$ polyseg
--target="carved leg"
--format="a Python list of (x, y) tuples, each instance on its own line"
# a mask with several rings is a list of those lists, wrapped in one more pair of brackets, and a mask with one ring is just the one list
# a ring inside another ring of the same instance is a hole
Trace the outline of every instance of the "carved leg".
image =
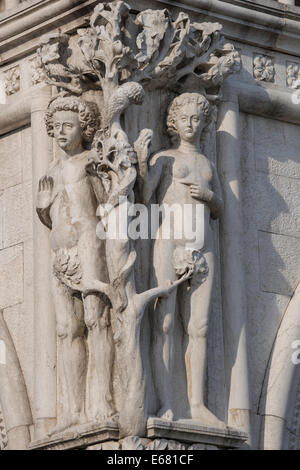
[[(177, 289), (176, 289), (166, 298), (159, 298), (156, 303), (153, 314), (153, 323), (154, 327), (153, 332), (152, 358), (155, 386), (157, 390), (160, 404), (160, 409), (157, 416), (167, 419), (173, 420), (174, 416), (172, 404), (173, 376), (174, 323)], [(174, 247), (172, 242), (163, 240), (157, 240), (154, 249), (154, 257), (156, 280), (157, 285), (164, 285), (168, 280), (173, 281), (176, 279), (176, 273), (170, 261), (173, 255)]]
[(113, 357), (113, 342), (109, 318), (110, 308), (104, 303), (102, 299), (95, 295), (89, 295), (84, 300), (85, 323), (88, 329), (89, 368), (87, 384), (88, 391), (89, 413), (89, 419), (103, 422), (110, 418), (116, 413), (113, 404), (112, 389)]
[(204, 424), (219, 425), (222, 423), (209, 410), (205, 405), (205, 397), (207, 385), (207, 333), (210, 310), (211, 310), (211, 301), (214, 276), (214, 254), (210, 252), (205, 254), (209, 270), (208, 276), (204, 283), (200, 285), (198, 275), (191, 279), (191, 290), (186, 292), (186, 298), (183, 305), (184, 308), (182, 314), (185, 327), (188, 338), (188, 342), (185, 356), (188, 390), (188, 395), (191, 411), (191, 418), (200, 421)]
[(176, 299), (176, 289), (169, 297), (168, 299), (160, 299), (157, 303), (154, 313), (154, 323), (155, 325), (153, 343), (153, 357), (155, 384), (158, 391), (158, 395), (161, 407), (158, 413), (158, 416), (166, 419), (173, 420), (174, 416), (172, 409), (172, 394), (173, 386), (172, 381), (173, 375), (174, 337), (174, 315)]
[(62, 368), (67, 390), (68, 407), (69, 411), (68, 417), (63, 417), (63, 422), (59, 423), (53, 432), (58, 432), (82, 421), (84, 417), (84, 399), (85, 393), (86, 365), (86, 348), (84, 336), (85, 327), (83, 319), (83, 308), (81, 300), (72, 296), (69, 291), (62, 283), (55, 278), (53, 280), (53, 296), (55, 305), (57, 326), (57, 331), (58, 339), (61, 344), (62, 362)]

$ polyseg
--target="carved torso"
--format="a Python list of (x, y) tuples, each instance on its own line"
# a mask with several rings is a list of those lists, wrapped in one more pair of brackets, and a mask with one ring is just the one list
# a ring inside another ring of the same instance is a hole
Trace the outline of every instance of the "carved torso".
[[(184, 205), (191, 205), (194, 207), (198, 205), (203, 207), (202, 216), (202, 228), (204, 225), (204, 231), (205, 245), (207, 246), (211, 238), (210, 211), (208, 205), (193, 198), (190, 194), (190, 185), (193, 184), (212, 190), (213, 171), (211, 163), (204, 155), (198, 154), (190, 155), (184, 154), (174, 149), (161, 152), (154, 157), (155, 160), (161, 159), (162, 173), (156, 193), (158, 204), (180, 204), (184, 210)], [(196, 227), (195, 223), (196, 213), (193, 209), (193, 218), (190, 219), (191, 227)], [(185, 244), (187, 240), (183, 236), (183, 240), (176, 240), (176, 244)]]
[(53, 251), (62, 248), (70, 248), (76, 245), (82, 234), (88, 230), (95, 231), (98, 220), (96, 216), (97, 203), (90, 182), (86, 173), (86, 152), (66, 160), (58, 161), (52, 168), (49, 173), (53, 178), (54, 182), (52, 206), (50, 210), (50, 215), (52, 222), (51, 243)]

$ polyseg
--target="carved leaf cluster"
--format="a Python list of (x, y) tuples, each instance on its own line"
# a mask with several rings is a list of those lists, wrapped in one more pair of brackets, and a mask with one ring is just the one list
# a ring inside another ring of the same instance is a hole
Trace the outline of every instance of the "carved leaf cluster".
[(253, 63), (253, 73), (255, 78), (260, 81), (272, 82), (274, 81), (275, 73), (275, 69), (273, 61), (271, 57), (264, 55), (258, 54), (260, 55), (255, 56)]
[(5, 73), (5, 85), (6, 93), (8, 96), (13, 94), (19, 91), (20, 89), (20, 70), (18, 66), (10, 69)]
[(91, 89), (101, 85), (104, 94), (109, 95), (113, 86), (119, 86), (127, 82), (137, 82), (149, 88), (172, 87), (192, 73), (204, 88), (218, 87), (229, 74), (240, 70), (241, 64), (240, 56), (231, 43), (225, 43), (222, 34), (222, 26), (218, 23), (192, 23), (186, 13), (180, 12), (176, 19), (172, 18), (168, 10), (145, 10), (135, 16), (130, 11), (130, 7), (123, 1), (96, 5), (90, 20), (90, 27), (78, 29), (78, 44), (81, 51), (85, 67), (80, 69), (71, 65), (66, 61), (68, 46), (66, 35), (53, 35), (43, 40), (39, 52), (49, 83), (54, 84), (63, 89), (79, 94), (83, 92), (87, 84)]
[(60, 249), (56, 254), (53, 267), (55, 275), (63, 282), (67, 285), (71, 284), (79, 284), (82, 277), (82, 273), (80, 268), (80, 264), (77, 252), (74, 251), (70, 252), (71, 250)]
[(286, 74), (286, 78), (287, 84), (289, 87), (297, 89), (300, 88), (300, 65), (296, 63), (290, 63), (287, 67)]

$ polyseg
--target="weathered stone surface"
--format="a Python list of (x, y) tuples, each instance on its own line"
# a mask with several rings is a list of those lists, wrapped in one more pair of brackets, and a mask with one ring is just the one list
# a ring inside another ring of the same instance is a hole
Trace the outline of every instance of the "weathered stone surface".
[(6, 189), (3, 196), (3, 240), (4, 248), (27, 240), (32, 238), (32, 230), (33, 232), (32, 223), (33, 214), (32, 203), (32, 186), (30, 181), (25, 183)]
[(300, 238), (298, 238), (259, 231), (259, 238), (260, 277), (261, 287), (263, 291), (276, 293), (291, 296), (296, 288), (299, 281), (300, 269)]
[[(248, 338), (249, 348), (249, 373), (251, 386), (253, 405), (254, 409), (257, 409), (261, 395), (262, 386), (265, 378), (266, 369), (280, 323), (282, 319), (290, 300), (289, 296), (280, 295), (267, 292), (256, 293), (259, 291), (253, 288), (247, 292), (248, 304), (248, 320), (249, 324), (248, 329), (249, 334)], [(255, 433), (255, 440), (259, 439), (256, 431)], [(256, 424), (256, 430), (259, 428), (259, 424)], [(259, 274), (257, 273), (257, 278), (259, 283)], [(256, 271), (253, 271), (253, 276)], [(257, 313), (259, 311), (259, 318)]]
[[(289, 178), (259, 170), (257, 171), (258, 158), (264, 150), (262, 140), (259, 148), (255, 148), (255, 140), (259, 131), (259, 124), (264, 125), (264, 132), (271, 137), (265, 140), (265, 146), (271, 148), (273, 137), (276, 141), (280, 128), (275, 121), (265, 120), (260, 117), (248, 115), (241, 113), (241, 148), (243, 181), (242, 188), (242, 198), (244, 234), (244, 249), (243, 253), (247, 300), (249, 356), (249, 369), (252, 399), (256, 410), (261, 396), (261, 391), (268, 364), (278, 329), (290, 299), (291, 289), (284, 277), (289, 275), (289, 269), (295, 270), (296, 258), (292, 260), (294, 247), (298, 240), (286, 236), (285, 255), (289, 253), (288, 259), (280, 259), (280, 254), (276, 252), (277, 247), (273, 243), (271, 232), (293, 235), (299, 233), (299, 218), (297, 214), (299, 209), (298, 196), (298, 181), (293, 178)], [(265, 282), (270, 292), (263, 292), (262, 275)], [(283, 147), (279, 147), (278, 156)], [(294, 147), (290, 146), (291, 151), (295, 151)], [(291, 125), (286, 123), (287, 128)], [(262, 247), (260, 241), (264, 242)]]
[(33, 320), (33, 312), (29, 305), (24, 302), (14, 306), (5, 308), (4, 311), (4, 317), (13, 339), (23, 373), (28, 393), (29, 400), (32, 405), (34, 402), (34, 386), (33, 382), (34, 366), (34, 343), (32, 333), (34, 327)]
[[(300, 178), (300, 163), (299, 140), (299, 127), (293, 124), (285, 123), (273, 120), (271, 121), (265, 118), (256, 116), (254, 120), (254, 142), (256, 169), (268, 173), (294, 178)], [(273, 204), (275, 208), (278, 206)]]
[(22, 160), (22, 178), (23, 182), (30, 181), (32, 180), (32, 145), (31, 128), (27, 127), (21, 130), (21, 138)]
[(246, 434), (235, 429), (223, 425), (218, 428), (200, 424), (200, 423), (194, 420), (180, 420), (173, 422), (157, 418), (149, 418), (147, 425), (147, 434), (149, 438), (160, 438), (173, 440), (177, 440), (179, 447), (181, 442), (188, 443), (195, 443), (205, 444), (208, 446), (214, 446), (228, 448), (239, 448), (247, 438)]
[(1, 268), (0, 275), (0, 308), (3, 308), (15, 305), (23, 301), (23, 249), (22, 245), (17, 245), (10, 248), (7, 248), (0, 251), (0, 264)]
[(21, 149), (21, 136), (20, 132), (14, 132), (6, 136), (0, 137), (0, 164), (1, 168), (0, 179), (0, 189), (7, 188), (21, 183), (22, 179), (22, 172)]

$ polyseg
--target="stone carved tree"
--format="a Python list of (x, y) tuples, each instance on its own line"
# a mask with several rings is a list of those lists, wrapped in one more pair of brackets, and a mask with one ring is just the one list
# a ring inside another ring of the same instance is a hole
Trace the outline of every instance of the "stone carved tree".
[[(68, 36), (56, 34), (43, 39), (38, 55), (40, 65), (47, 77), (47, 82), (57, 87), (59, 93), (66, 95), (79, 95), (90, 89), (99, 91), (103, 97), (102, 124), (94, 139), (90, 156), (89, 175), (100, 178), (107, 195), (106, 200), (111, 206), (109, 213), (102, 212), (102, 221), (99, 226), (100, 233), (108, 231), (120, 206), (135, 202), (134, 190), (138, 174), (136, 153), (122, 125), (121, 116), (131, 104), (142, 104), (145, 91), (160, 88), (179, 90), (191, 80), (197, 80), (198, 89), (215, 95), (226, 76), (240, 69), (240, 56), (231, 44), (225, 44), (221, 34), (222, 26), (217, 23), (192, 23), (186, 13), (180, 13), (176, 19), (172, 19), (168, 10), (146, 10), (134, 16), (130, 12), (130, 8), (123, 0), (97, 5), (90, 19), (90, 24), (87, 28), (78, 30), (78, 45), (85, 63), (85, 67), (71, 66), (72, 55), (68, 45)], [(147, 417), (146, 394), (146, 381), (141, 352), (141, 325), (146, 306), (155, 298), (167, 296), (181, 283), (193, 276), (201, 267), (197, 258), (190, 263), (175, 282), (159, 286), (141, 293), (137, 293), (134, 271), (137, 253), (131, 239), (120, 240), (107, 238), (106, 243), (106, 260), (109, 277), (109, 284), (93, 279), (73, 285), (70, 278), (69, 287), (81, 291), (84, 296), (94, 293), (103, 293), (111, 304), (111, 318), (115, 349), (115, 361), (120, 396), (118, 411), (121, 437), (133, 435), (145, 435)], [(125, 222), (125, 230), (133, 217), (127, 215)]]

